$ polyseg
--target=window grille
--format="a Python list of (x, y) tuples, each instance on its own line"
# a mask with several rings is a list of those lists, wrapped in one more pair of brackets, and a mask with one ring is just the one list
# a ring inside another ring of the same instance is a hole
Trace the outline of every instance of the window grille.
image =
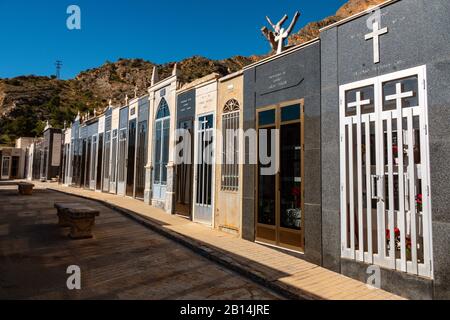
[(239, 126), (240, 106), (238, 101), (234, 99), (230, 99), (224, 106), (222, 118), (223, 141), (222, 152), (221, 186), (222, 190), (231, 191), (237, 191), (239, 187)]

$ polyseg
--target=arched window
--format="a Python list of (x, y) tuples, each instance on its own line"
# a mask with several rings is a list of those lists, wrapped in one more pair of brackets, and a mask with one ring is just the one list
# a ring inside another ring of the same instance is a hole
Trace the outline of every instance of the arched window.
[(167, 167), (169, 155), (169, 144), (170, 122), (170, 112), (169, 107), (164, 97), (160, 102), (158, 108), (155, 124), (155, 146), (154, 155), (155, 159), (154, 164), (155, 162), (154, 181), (155, 185), (167, 185)]
[(227, 113), (235, 111), (239, 111), (240, 107), (240, 106), (239, 102), (235, 99), (231, 99), (227, 101), (224, 107), (223, 112), (224, 114)]
[(222, 120), (223, 143), (222, 152), (221, 186), (222, 190), (235, 191), (239, 190), (239, 151), (240, 143), (239, 138), (240, 104), (236, 99), (229, 99), (226, 103), (223, 109)]
[(158, 111), (157, 114), (156, 119), (161, 119), (166, 117), (170, 117), (170, 112), (169, 107), (165, 99), (163, 97), (158, 107)]

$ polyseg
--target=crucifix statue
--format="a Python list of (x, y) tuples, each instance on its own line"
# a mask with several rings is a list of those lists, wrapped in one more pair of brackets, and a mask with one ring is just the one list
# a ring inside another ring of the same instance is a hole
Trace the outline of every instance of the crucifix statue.
[(297, 11), (294, 16), (293, 20), (287, 29), (283, 29), (283, 25), (289, 17), (286, 14), (277, 24), (273, 24), (270, 18), (266, 17), (267, 20), (272, 27), (274, 31), (269, 31), (267, 27), (263, 27), (261, 30), (263, 34), (267, 39), (269, 41), (272, 48), (278, 55), (284, 50), (285, 41), (289, 36), (293, 29), (301, 14)]

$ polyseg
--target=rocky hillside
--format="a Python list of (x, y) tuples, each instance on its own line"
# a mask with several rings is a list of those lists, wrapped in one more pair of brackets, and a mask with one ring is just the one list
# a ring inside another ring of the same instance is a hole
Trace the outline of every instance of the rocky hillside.
[[(101, 67), (81, 72), (75, 79), (67, 80), (58, 80), (53, 77), (23, 76), (11, 79), (0, 79), (0, 144), (11, 144), (18, 136), (40, 136), (48, 118), (54, 127), (62, 127), (64, 121), (71, 122), (78, 111), (83, 112), (104, 109), (111, 98), (114, 104), (123, 103), (126, 95), (133, 98), (136, 86), (140, 95), (144, 95), (150, 85), (152, 72), (154, 64), (140, 59), (120, 59), (116, 62), (107, 62)], [(180, 82), (186, 83), (214, 72), (224, 75), (240, 70), (246, 65), (256, 61), (257, 57), (244, 57), (238, 56), (223, 60), (217, 61), (197, 56), (178, 62), (177, 66), (180, 71)], [(168, 77), (173, 70), (174, 62), (157, 66), (160, 79)]]
[[(126, 95), (133, 97), (135, 88), (138, 87), (138, 95), (143, 95), (150, 84), (152, 71), (154, 64), (141, 59), (120, 59), (116, 62), (107, 62), (101, 67), (81, 72), (75, 79), (67, 80), (58, 80), (53, 77), (23, 76), (11, 79), (0, 79), (0, 144), (11, 144), (15, 138), (22, 136), (41, 136), (47, 118), (54, 127), (62, 127), (64, 121), (71, 122), (78, 111), (83, 112), (104, 108), (111, 98), (114, 104), (123, 103)], [(198, 56), (194, 56), (177, 63), (178, 67), (181, 72), (181, 82), (186, 83), (214, 72), (224, 75), (234, 72), (249, 64), (262, 58), (264, 56), (256, 56), (248, 57), (238, 56), (223, 60), (217, 61)], [(384, 1), (385, 0), (350, 0), (337, 11), (335, 15), (318, 22), (310, 23), (297, 33), (292, 35), (289, 40), (289, 45), (296, 45), (310, 40), (319, 36), (319, 29)], [(158, 66), (160, 80), (170, 75), (175, 62)]]

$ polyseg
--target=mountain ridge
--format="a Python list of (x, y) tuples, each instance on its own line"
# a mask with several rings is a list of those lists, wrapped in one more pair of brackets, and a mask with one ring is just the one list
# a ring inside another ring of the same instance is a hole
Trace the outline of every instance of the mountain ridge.
[[(122, 104), (126, 95), (133, 98), (136, 86), (138, 96), (145, 94), (150, 85), (153, 67), (157, 65), (160, 80), (170, 76), (175, 63), (180, 71), (180, 82), (187, 83), (215, 72), (223, 76), (237, 71), (250, 64), (266, 57), (271, 53), (266, 55), (236, 56), (221, 60), (213, 60), (200, 56), (194, 56), (178, 62), (171, 62), (159, 65), (142, 59), (119, 59), (115, 62), (106, 61), (102, 66), (80, 72), (74, 79), (62, 80), (50, 77), (31, 75), (5, 79), (0, 79), (0, 144), (12, 144), (15, 139), (22, 136), (40, 136), (45, 126), (45, 121), (49, 120), (52, 126), (61, 128), (65, 122), (70, 122), (78, 112), (93, 112), (94, 109), (101, 110), (107, 106), (110, 98), (114, 105)], [(317, 22), (311, 22), (288, 39), (288, 45), (293, 46), (309, 41), (319, 36), (319, 29), (365, 10), (371, 6), (385, 2), (385, 0), (349, 0), (334, 15)]]

